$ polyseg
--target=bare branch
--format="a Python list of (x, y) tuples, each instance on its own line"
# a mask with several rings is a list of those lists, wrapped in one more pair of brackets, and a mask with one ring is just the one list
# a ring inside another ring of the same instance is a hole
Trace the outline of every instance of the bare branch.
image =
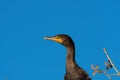
[(97, 74), (95, 73), (100, 73), (98, 74), (102, 73), (102, 70), (100, 70), (98, 65), (94, 66), (95, 65), (91, 64), (91, 69), (93, 69), (94, 70), (92, 74), (94, 76)]
[(112, 80), (112, 79), (109, 74), (106, 73), (106, 71), (103, 71), (104, 74), (111, 80)]
[(104, 52), (108, 59), (110, 63), (113, 67), (117, 74), (120, 76), (120, 73), (113, 63), (107, 52), (106, 48), (103, 48)]
[(111, 76), (120, 76), (119, 74), (108, 74)]
[[(108, 78), (110, 80), (112, 80), (111, 76), (120, 76), (120, 73), (113, 63), (107, 52), (107, 51), (104, 47), (103, 49), (105, 54), (108, 60), (109, 61), (105, 62), (104, 63), (106, 67), (106, 69), (104, 70), (99, 69), (99, 66), (98, 65), (94, 66), (95, 65), (91, 64), (91, 69), (93, 69), (94, 70), (92, 74), (93, 76), (97, 74), (95, 73), (101, 73), (105, 74)], [(114, 74), (108, 74), (107, 71), (113, 68), (115, 70), (116, 74), (112, 73)]]

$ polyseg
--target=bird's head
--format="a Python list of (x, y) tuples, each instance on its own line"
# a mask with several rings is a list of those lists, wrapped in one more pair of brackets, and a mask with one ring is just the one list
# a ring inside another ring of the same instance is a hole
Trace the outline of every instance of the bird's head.
[(59, 34), (57, 35), (56, 35), (52, 37), (46, 37), (43, 39), (50, 40), (51, 40), (59, 43), (65, 46), (66, 47), (73, 45), (73, 42), (71, 38), (69, 38), (71, 37), (65, 34)]

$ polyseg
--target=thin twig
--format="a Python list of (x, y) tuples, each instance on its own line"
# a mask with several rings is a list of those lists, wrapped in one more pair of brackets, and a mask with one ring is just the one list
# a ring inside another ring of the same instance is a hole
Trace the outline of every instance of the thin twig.
[(103, 71), (104, 74), (111, 80), (112, 80), (112, 79), (109, 74), (106, 73), (106, 71)]
[(119, 74), (108, 74), (111, 76), (120, 76)]
[(110, 62), (110, 63), (113, 67), (117, 74), (120, 76), (120, 73), (113, 63), (106, 50), (106, 48), (103, 48), (105, 54)]

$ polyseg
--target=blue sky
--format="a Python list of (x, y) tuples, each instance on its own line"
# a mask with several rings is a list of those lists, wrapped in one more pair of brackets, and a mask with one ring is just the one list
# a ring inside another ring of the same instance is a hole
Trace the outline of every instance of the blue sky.
[[(51, 41), (47, 41), (42, 38), (45, 36), (52, 36), (60, 33), (64, 33), (70, 35), (73, 39), (75, 43), (76, 47), (76, 59), (77, 63), (89, 73), (90, 77), (94, 80), (108, 80), (105, 75), (97, 75), (92, 78), (92, 71), (89, 66), (92, 64), (98, 64), (102, 70), (104, 67), (104, 61), (107, 60), (104, 54), (102, 48), (106, 47), (108, 52), (116, 66), (120, 70), (120, 33), (120, 0), (18, 0), (20, 1), (12, 0), (1, 0), (0, 3), (0, 80), (63, 80), (65, 72), (66, 49), (61, 45), (57, 43)], [(115, 80), (119, 80), (120, 77), (111, 77)], [(110, 70), (109, 73), (114, 73), (114, 70)]]

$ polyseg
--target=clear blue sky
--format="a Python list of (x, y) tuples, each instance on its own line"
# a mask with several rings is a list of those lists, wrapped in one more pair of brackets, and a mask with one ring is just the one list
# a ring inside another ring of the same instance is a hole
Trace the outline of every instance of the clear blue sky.
[[(104, 61), (107, 60), (103, 52), (102, 48), (106, 47), (113, 61), (120, 71), (120, 14), (120, 0), (0, 0), (0, 80), (63, 80), (65, 72), (65, 64), (66, 52), (65, 48), (57, 43), (51, 41), (47, 41), (42, 38), (45, 36), (51, 36), (55, 35), (59, 33), (64, 33), (70, 35), (73, 39), (75, 43), (76, 47), (76, 59), (77, 63), (89, 73), (93, 80), (109, 80), (103, 75), (97, 75), (94, 77), (92, 77), (92, 71), (90, 68), (90, 64), (98, 64), (103, 70), (104, 66)], [(113, 80), (119, 80), (120, 77), (113, 77)], [(115, 73), (112, 69), (109, 73)]]

